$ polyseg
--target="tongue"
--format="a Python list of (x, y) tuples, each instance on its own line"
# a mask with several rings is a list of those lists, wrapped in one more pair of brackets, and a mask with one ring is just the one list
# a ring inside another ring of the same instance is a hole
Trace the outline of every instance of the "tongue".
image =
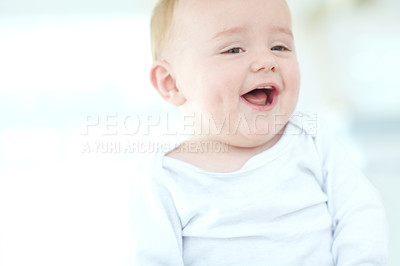
[(267, 105), (268, 97), (267, 93), (265, 91), (261, 90), (254, 90), (242, 96), (246, 99), (246, 100), (252, 104), (261, 106), (266, 105)]

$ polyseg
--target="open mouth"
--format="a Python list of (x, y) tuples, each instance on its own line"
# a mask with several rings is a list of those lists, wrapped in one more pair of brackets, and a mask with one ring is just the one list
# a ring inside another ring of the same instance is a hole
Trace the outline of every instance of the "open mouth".
[(276, 89), (275, 88), (270, 86), (265, 86), (267, 87), (260, 87), (242, 95), (241, 97), (249, 104), (254, 106), (263, 108), (264, 107), (266, 108), (270, 106), (274, 105), (276, 99), (278, 94)]

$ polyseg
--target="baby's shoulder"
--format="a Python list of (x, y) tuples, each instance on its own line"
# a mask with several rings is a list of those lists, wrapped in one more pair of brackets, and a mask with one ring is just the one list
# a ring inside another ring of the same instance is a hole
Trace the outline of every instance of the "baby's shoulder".
[(295, 112), (290, 118), (288, 123), (290, 126), (289, 130), (293, 132), (288, 132), (291, 133), (295, 133), (305, 135), (312, 137), (316, 137), (319, 130), (321, 126), (320, 127), (321, 120), (317, 115), (316, 113)]
[(320, 116), (316, 113), (296, 112), (290, 117), (289, 123), (293, 125), (298, 131), (311, 137), (316, 138), (320, 137), (324, 135), (331, 135), (331, 131), (327, 122), (327, 121)]
[(289, 122), (297, 129), (302, 132), (301, 134), (305, 135), (304, 139), (313, 140), (307, 142), (312, 144), (320, 156), (325, 159), (334, 156), (344, 156), (348, 154), (344, 146), (338, 139), (334, 132), (335, 132), (334, 127), (330, 125), (329, 120), (324, 119), (321, 115), (299, 112), (298, 112), (293, 115)]

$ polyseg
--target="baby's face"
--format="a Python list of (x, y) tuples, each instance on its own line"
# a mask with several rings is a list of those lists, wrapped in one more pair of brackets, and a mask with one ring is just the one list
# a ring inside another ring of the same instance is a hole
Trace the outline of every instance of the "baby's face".
[(181, 0), (177, 7), (174, 24), (172, 28), (172, 39), (166, 47), (166, 59), (171, 65), (173, 74), (177, 87), (186, 99), (182, 109), (188, 114), (201, 114), (203, 121), (200, 134), (208, 133), (209, 128), (216, 129), (207, 137), (243, 147), (253, 147), (268, 142), (277, 132), (281, 131), (294, 111), (297, 102), (299, 89), (299, 71), (291, 28), (291, 18), (286, 2), (282, 0)]

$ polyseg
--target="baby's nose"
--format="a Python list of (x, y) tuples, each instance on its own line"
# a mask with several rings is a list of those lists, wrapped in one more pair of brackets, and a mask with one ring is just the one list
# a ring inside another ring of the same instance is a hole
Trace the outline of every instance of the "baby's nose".
[(272, 55), (268, 53), (266, 54), (261, 55), (263, 56), (256, 56), (254, 62), (253, 62), (251, 67), (253, 72), (265, 71), (270, 72), (268, 71), (275, 72), (278, 70), (278, 66), (276, 61)]

